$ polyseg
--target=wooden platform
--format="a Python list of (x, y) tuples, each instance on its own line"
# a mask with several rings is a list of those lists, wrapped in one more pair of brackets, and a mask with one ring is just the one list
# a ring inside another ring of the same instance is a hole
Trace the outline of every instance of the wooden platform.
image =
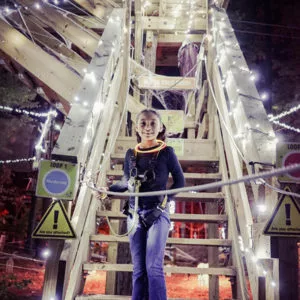
[[(205, 246), (224, 247), (231, 247), (231, 240), (223, 239), (201, 239), (179, 238), (168, 238), (167, 240), (167, 244), (171, 244), (192, 245)], [(90, 236), (90, 240), (94, 241), (109, 242), (123, 242), (128, 243), (129, 241), (128, 236), (124, 237), (118, 237), (111, 235), (95, 234), (97, 235), (92, 235)]]
[[(221, 267), (201, 268), (189, 267), (169, 266), (165, 266), (163, 271), (167, 273), (188, 274), (194, 274), (198, 275), (203, 274), (209, 275), (226, 276), (235, 276), (236, 274), (235, 269), (228, 267), (227, 268)], [(129, 272), (133, 272), (133, 264), (111, 264), (107, 263), (103, 264), (99, 263), (85, 263), (82, 268), (86, 271), (92, 271), (97, 270), (108, 271)]]
[[(82, 296), (78, 296), (74, 299), (79, 300), (103, 300), (101, 299), (108, 300), (131, 300), (131, 298), (130, 296), (112, 295), (80, 295)], [(198, 300), (200, 299), (190, 298), (170, 298), (167, 300)]]
[[(228, 219), (226, 215), (219, 215), (199, 214), (182, 214), (174, 213), (176, 214), (171, 214), (170, 217), (171, 221), (193, 222), (208, 223), (222, 223), (227, 222)], [(97, 211), (97, 216), (105, 217), (106, 216), (112, 219), (125, 219), (126, 217), (122, 212), (106, 211)]]

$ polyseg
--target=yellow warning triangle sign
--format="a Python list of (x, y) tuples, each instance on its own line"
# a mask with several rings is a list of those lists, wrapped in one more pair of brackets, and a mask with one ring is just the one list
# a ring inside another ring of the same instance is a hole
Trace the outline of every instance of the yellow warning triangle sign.
[(64, 207), (61, 201), (60, 201), (55, 201), (50, 205), (42, 219), (32, 234), (33, 239), (34, 238), (57, 239), (72, 239), (77, 237), (73, 229)]
[[(266, 235), (282, 236), (291, 237), (296, 237), (300, 236), (300, 209), (297, 203), (292, 196), (288, 195), (282, 195), (277, 204), (273, 212), (271, 217), (267, 223), (263, 233)], [(284, 189), (290, 191), (290, 190), (286, 188)]]

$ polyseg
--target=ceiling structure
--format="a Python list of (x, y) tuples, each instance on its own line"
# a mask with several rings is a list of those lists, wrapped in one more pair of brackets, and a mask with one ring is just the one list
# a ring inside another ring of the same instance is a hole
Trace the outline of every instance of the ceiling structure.
[[(33, 0), (17, 0), (15, 1), (2, 1), (0, 25), (0, 49), (1, 65), (18, 76), (21, 81), (32, 89), (36, 89), (39, 94), (63, 112), (67, 113), (75, 93), (75, 89), (79, 84), (99, 42), (102, 33), (114, 8), (127, 7), (130, 12), (131, 32), (131, 46), (133, 50), (135, 60), (145, 66), (152, 72), (156, 73), (156, 67), (178, 68), (178, 50), (184, 41), (200, 43), (208, 25), (208, 4), (206, 0), (136, 0), (131, 2), (106, 0), (97, 1), (77, 0), (72, 1), (48, 0), (39, 1)], [(226, 5), (224, 2), (217, 5)]]

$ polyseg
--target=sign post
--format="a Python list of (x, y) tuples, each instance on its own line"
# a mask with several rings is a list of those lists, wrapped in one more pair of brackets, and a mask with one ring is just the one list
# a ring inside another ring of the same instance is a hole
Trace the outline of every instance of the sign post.
[[(282, 167), (286, 167), (292, 164), (300, 163), (300, 143), (278, 143), (276, 149), (277, 157), (276, 161), (276, 165), (278, 168)], [(300, 182), (300, 171), (296, 171), (294, 172), (293, 172), (281, 175), (278, 179), (281, 182)]]
[(286, 195), (282, 195), (277, 204), (270, 218), (265, 227), (264, 232), (265, 235), (277, 236), (288, 237), (300, 237), (300, 209), (298, 204), (292, 196)]
[(74, 196), (74, 190), (76, 182), (77, 176), (77, 165), (72, 163), (59, 161), (42, 160), (40, 163), (39, 170), (36, 192), (36, 195), (40, 197), (55, 198), (66, 200), (73, 200)]

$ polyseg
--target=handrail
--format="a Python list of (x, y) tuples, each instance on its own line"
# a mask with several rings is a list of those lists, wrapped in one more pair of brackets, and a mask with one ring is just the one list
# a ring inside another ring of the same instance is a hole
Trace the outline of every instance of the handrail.
[[(126, 37), (123, 33), (123, 29), (125, 21), (125, 9), (114, 9), (110, 17), (112, 21), (108, 23), (99, 43), (99, 47), (95, 53), (79, 91), (80, 104), (74, 103), (64, 127), (62, 129), (58, 142), (61, 147), (56, 149), (53, 154), (56, 159), (70, 157), (80, 163), (80, 180), (87, 180), (90, 174), (96, 172), (105, 149), (107, 136), (115, 136), (112, 131), (114, 121), (118, 120), (120, 116), (116, 103), (122, 108), (121, 97), (127, 95), (128, 89), (127, 80), (129, 74), (124, 74), (128, 66), (124, 66), (125, 57), (129, 51), (124, 47), (123, 51), (117, 51), (112, 47), (121, 47)], [(86, 185), (79, 183), (75, 192), (77, 195), (76, 204), (71, 222), (77, 236), (76, 240), (69, 240), (64, 243), (64, 248), (58, 261), (65, 265), (64, 274), (64, 283), (62, 299), (73, 299), (82, 287), (82, 263), (88, 259), (89, 253), (88, 243), (90, 234), (95, 232), (95, 222), (97, 203)], [(56, 278), (54, 274), (48, 277), (44, 284), (43, 299), (48, 300), (56, 295), (55, 286)], [(73, 141), (75, 147), (70, 147), (70, 143), (64, 143), (64, 139)], [(90, 141), (83, 143), (83, 137), (89, 137)], [(83, 103), (82, 99), (86, 100), (87, 106)], [(88, 81), (87, 86), (83, 86)], [(78, 127), (73, 125), (78, 123)]]
[[(257, 259), (254, 253), (258, 245), (253, 237), (253, 229), (254, 225), (252, 212), (249, 205), (249, 199), (246, 188), (244, 184), (237, 185), (224, 189), (230, 199), (232, 199), (234, 208), (227, 207), (229, 216), (234, 222), (230, 226), (237, 226), (239, 234), (232, 235), (234, 251), (244, 255), (252, 293), (254, 299), (258, 299), (259, 283), (258, 279), (262, 274), (262, 270), (259, 271), (254, 261)], [(212, 79), (208, 78), (211, 94), (217, 108), (220, 119), (220, 124), (214, 124), (221, 129), (224, 142), (224, 149), (219, 145), (219, 151), (226, 153), (226, 161), (220, 163), (227, 165), (226, 169), (223, 165), (223, 176), (228, 176), (232, 179), (239, 178), (243, 173), (243, 167), (239, 155), (239, 151), (242, 151), (242, 155), (246, 154), (246, 149), (239, 150), (236, 145), (233, 135), (233, 124), (230, 119), (221, 77), (219, 66), (214, 61), (212, 64)], [(277, 289), (272, 290), (268, 290), (268, 299), (272, 299), (276, 298)], [(255, 150), (257, 146), (254, 142), (252, 146), (254, 150), (248, 152), (256, 153), (260, 152)], [(274, 260), (272, 271), (276, 275), (276, 263)], [(247, 249), (242, 252), (237, 245), (242, 242), (241, 249)], [(241, 268), (237, 259), (237, 269)], [(243, 293), (243, 284), (240, 292)], [(223, 143), (219, 138), (218, 143)], [(219, 153), (221, 158), (223, 153)], [(241, 240), (237, 240), (239, 235)], [(238, 271), (244, 273), (241, 269)], [(266, 282), (268, 283), (268, 276)]]
[[(231, 193), (229, 186), (224, 186), (223, 191), (225, 194), (225, 199), (226, 213), (228, 217), (228, 225), (229, 223), (228, 232), (228, 236), (232, 241), (232, 250), (233, 262), (236, 268), (237, 275), (238, 289), (238, 295), (240, 295), (239, 299), (245, 300), (250, 298), (247, 290), (246, 275), (245, 269), (243, 263), (242, 257), (240, 251), (239, 242), (238, 238), (239, 234), (237, 226), (236, 214), (235, 212), (233, 199)], [(221, 170), (223, 180), (228, 180), (228, 171), (226, 163), (224, 144), (224, 141), (222, 137), (220, 123), (219, 118), (216, 114), (214, 122), (215, 128), (216, 143), (219, 153), (220, 162), (219, 163), (219, 167)]]

